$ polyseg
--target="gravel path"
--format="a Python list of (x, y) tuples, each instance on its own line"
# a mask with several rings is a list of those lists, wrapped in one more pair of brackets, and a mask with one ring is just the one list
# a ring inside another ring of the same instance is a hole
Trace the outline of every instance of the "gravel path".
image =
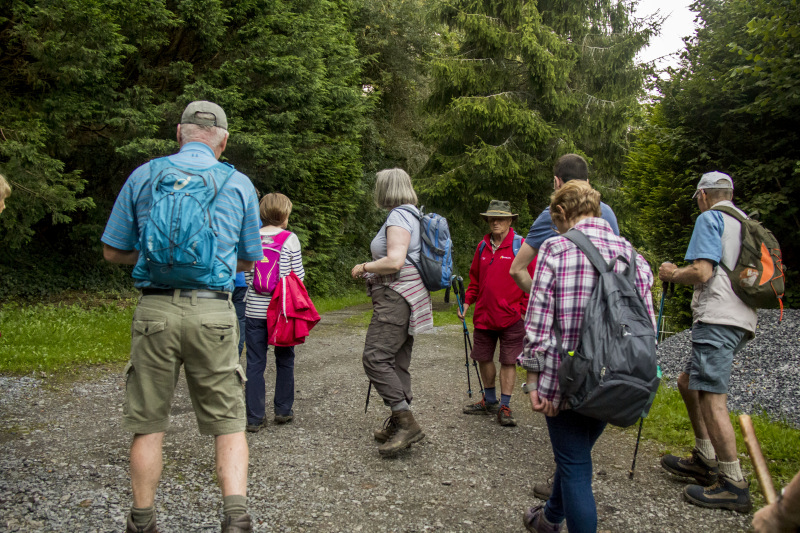
[[(460, 414), (467, 401), (461, 326), (444, 326), (417, 338), (412, 366), (415, 390), (414, 411), (427, 437), (393, 459), (381, 459), (370, 435), (387, 414), (374, 392), (367, 415), (363, 413), (367, 382), (359, 362), (366, 328), (347, 325), (347, 317), (366, 308), (326, 314), (307, 343), (297, 348), (295, 421), (285, 426), (270, 425), (257, 434), (250, 435), (250, 507), (258, 532), (320, 531), (347, 532), (475, 531), (482, 532), (522, 531), (522, 511), (534, 502), (532, 485), (550, 475), (553, 463), (543, 416), (532, 412), (521, 394), (515, 394), (511, 405), (520, 426), (502, 429), (493, 419)], [(45, 531), (120, 532), (130, 501), (127, 452), (131, 437), (119, 429), (123, 384), (120, 368), (92, 369), (69, 380), (0, 377), (0, 531)], [(636, 433), (608, 428), (594, 449), (595, 491), (601, 532), (734, 532), (748, 529), (750, 516), (697, 508), (681, 501), (682, 482), (664, 473), (658, 465), (663, 446), (645, 441), (640, 449), (635, 480), (627, 479)], [(213, 475), (213, 439), (199, 436), (185, 386), (180, 386), (174, 403), (172, 425), (166, 439), (163, 475), (156, 502), (161, 532), (219, 531), (220, 496)], [(275, 377), (268, 367), (268, 385)]]

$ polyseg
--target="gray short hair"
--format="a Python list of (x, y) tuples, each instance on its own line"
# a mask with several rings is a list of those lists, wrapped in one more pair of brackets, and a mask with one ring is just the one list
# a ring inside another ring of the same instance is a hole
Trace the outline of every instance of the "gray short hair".
[(733, 189), (727, 188), (729, 181), (725, 180), (717, 180), (716, 185), (727, 187), (725, 188), (703, 189), (710, 202), (715, 203), (721, 201), (730, 201), (733, 197)]
[(393, 208), (405, 204), (410, 204), (415, 205), (419, 202), (412, 185), (410, 176), (404, 170), (397, 168), (380, 170), (377, 174), (374, 197), (375, 203), (379, 208)]
[(220, 147), (228, 136), (228, 131), (222, 128), (213, 126), (204, 126), (186, 123), (181, 125), (181, 145), (191, 142), (202, 142), (210, 146), (215, 149)]

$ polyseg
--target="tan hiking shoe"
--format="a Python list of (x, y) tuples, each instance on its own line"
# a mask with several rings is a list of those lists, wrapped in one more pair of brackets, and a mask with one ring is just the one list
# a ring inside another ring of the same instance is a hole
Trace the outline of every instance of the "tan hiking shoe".
[(378, 430), (374, 430), (373, 435), (376, 441), (380, 443), (384, 443), (390, 439), (394, 434), (397, 431), (397, 427), (394, 416), (389, 416), (384, 422), (382, 429)]
[(745, 480), (737, 482), (724, 476), (720, 475), (717, 482), (709, 487), (703, 487), (699, 485), (689, 485), (684, 490), (684, 497), (688, 502), (701, 507), (732, 510), (741, 513), (749, 513), (752, 508), (752, 503), (749, 488), (749, 483)]
[(533, 493), (535, 497), (545, 501), (549, 499), (552, 493), (553, 485), (554, 481), (555, 471), (545, 482), (541, 483), (536, 483), (533, 489)]
[(409, 447), (410, 445), (423, 439), (425, 436), (410, 410), (396, 411), (392, 415), (398, 428), (389, 440), (379, 446), (378, 451), (383, 456), (392, 456), (401, 450)]
[(672, 455), (664, 455), (661, 459), (661, 466), (668, 472), (677, 476), (694, 478), (700, 486), (710, 486), (717, 482), (719, 474), (718, 461), (714, 459), (707, 459), (701, 454), (697, 448), (694, 448), (690, 457), (682, 458)]

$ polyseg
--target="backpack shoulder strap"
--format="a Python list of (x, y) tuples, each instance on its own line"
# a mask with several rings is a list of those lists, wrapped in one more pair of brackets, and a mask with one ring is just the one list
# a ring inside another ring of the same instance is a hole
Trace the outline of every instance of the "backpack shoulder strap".
[(587, 236), (579, 230), (573, 228), (561, 235), (574, 243), (585, 255), (589, 260), (597, 271), (601, 273), (606, 272), (610, 269), (610, 267), (598, 250), (591, 242)]
[(270, 244), (277, 245), (278, 250), (282, 249), (286, 241), (290, 237), (292, 233), (287, 230), (283, 230), (272, 237), (274, 241)]
[(512, 247), (513, 255), (516, 257), (520, 249), (523, 242), (522, 236), (518, 234), (515, 233), (513, 240)]
[(479, 246), (478, 255), (479, 257), (482, 256), (483, 250), (484, 250), (486, 246), (486, 242), (482, 240)]
[(741, 223), (748, 219), (748, 217), (744, 216), (737, 210), (729, 206), (714, 206), (709, 209), (711, 210), (718, 211), (726, 214), (736, 219)]

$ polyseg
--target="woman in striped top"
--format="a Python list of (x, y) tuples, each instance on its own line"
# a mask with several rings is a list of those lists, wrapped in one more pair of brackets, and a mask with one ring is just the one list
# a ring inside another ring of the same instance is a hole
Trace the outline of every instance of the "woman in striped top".
[[(257, 293), (253, 287), (254, 270), (246, 273), (247, 290), (246, 299), (246, 329), (245, 333), (247, 361), (246, 401), (247, 417), (247, 432), (258, 432), (266, 420), (265, 411), (265, 387), (264, 372), (266, 367), (268, 346), (267, 311), (272, 295)], [(294, 386), (294, 360), (295, 356), (293, 347), (274, 347), (276, 367), (276, 380), (273, 404), (274, 410), (274, 422), (280, 424), (289, 422), (293, 419)], [(260, 203), (260, 216), (265, 225), (260, 230), (262, 245), (272, 243), (274, 238), (286, 229), (292, 208), (292, 204), (288, 197), (279, 193), (272, 193), (264, 196)], [(291, 233), (284, 243), (280, 253), (280, 277), (288, 276), (292, 271), (302, 280), (305, 275), (302, 259), (300, 242), (295, 234)]]
[(391, 411), (382, 429), (374, 432), (375, 440), (381, 443), (378, 450), (381, 455), (390, 456), (425, 437), (412, 414), (409, 405), (412, 400), (410, 366), (414, 335), (432, 328), (432, 318), (430, 296), (414, 264), (420, 262), (421, 236), (417, 198), (407, 173), (400, 169), (381, 170), (377, 175), (375, 191), (375, 203), (382, 208), (391, 209), (387, 219), (371, 243), (372, 261), (354, 266), (351, 273), (353, 278), (366, 277), (368, 290), (373, 302), (373, 316), (366, 335), (362, 361), (367, 376)]

